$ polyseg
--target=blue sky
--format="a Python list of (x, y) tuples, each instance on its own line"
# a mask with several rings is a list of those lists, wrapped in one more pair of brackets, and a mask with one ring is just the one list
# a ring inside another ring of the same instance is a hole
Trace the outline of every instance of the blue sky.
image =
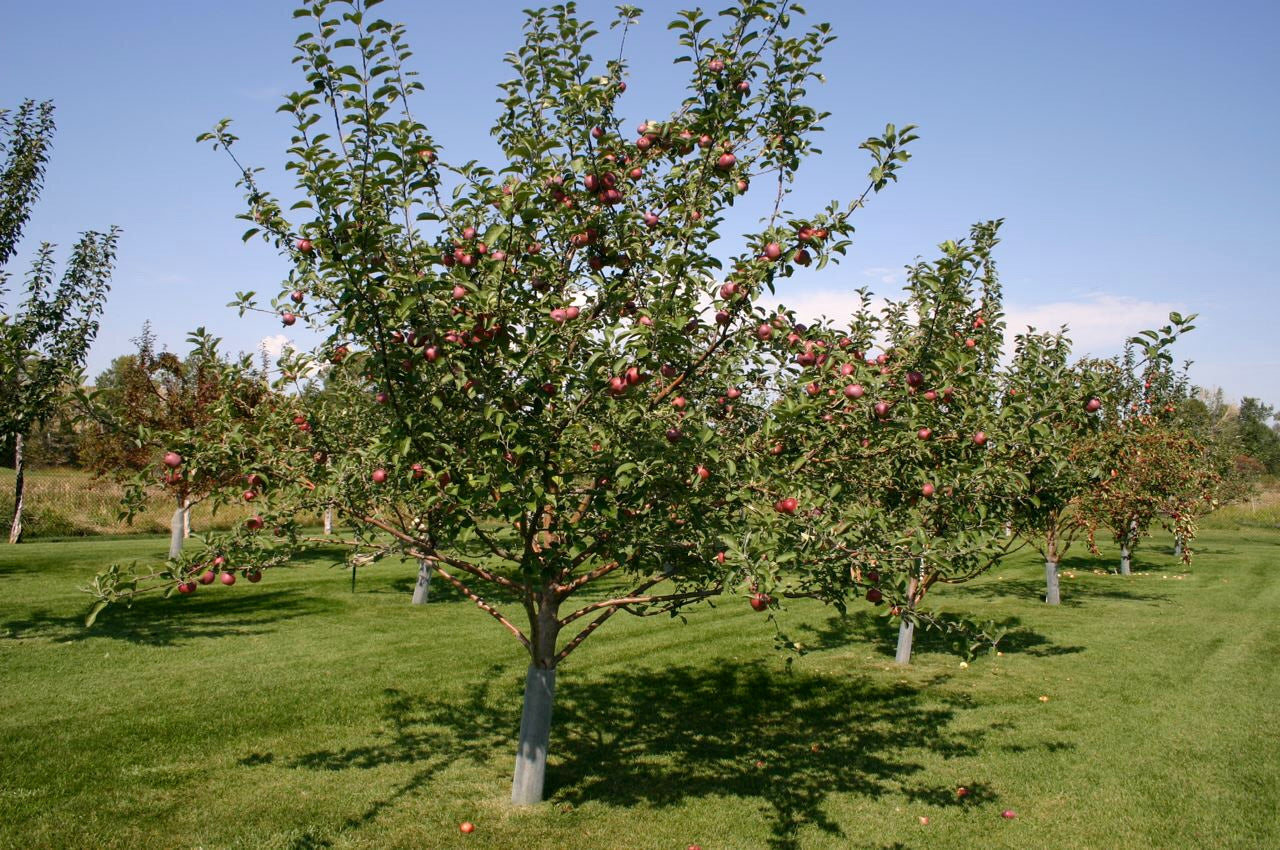
[[(827, 84), (812, 91), (815, 104), (833, 113), (820, 145), (826, 153), (805, 167), (789, 208), (809, 211), (860, 192), (867, 164), (856, 144), (889, 122), (919, 124), (922, 137), (901, 180), (865, 210), (852, 256), (837, 268), (794, 279), (781, 300), (834, 316), (857, 285), (894, 295), (904, 265), (986, 218), (1006, 218), (999, 256), (1011, 321), (1047, 327), (1069, 322), (1081, 353), (1111, 354), (1127, 334), (1161, 321), (1170, 309), (1201, 313), (1198, 328), (1180, 348), (1195, 382), (1280, 405), (1280, 362), (1274, 326), (1280, 319), (1280, 273), (1274, 256), (1280, 225), (1280, 56), (1274, 45), (1280, 9), (1276, 2), (918, 2), (899, 4), (809, 0), (809, 20), (830, 20), (839, 39), (827, 52)], [(124, 233), (111, 301), (88, 367), (91, 376), (123, 352), (148, 318), (163, 344), (181, 351), (187, 330), (202, 324), (239, 350), (283, 332), (269, 317), (239, 319), (225, 304), (237, 289), (275, 292), (285, 263), (262, 244), (241, 245), (241, 199), (230, 163), (193, 139), (221, 117), (234, 117), (245, 161), (269, 168), (274, 189), (288, 190), (282, 166), (290, 127), (273, 109), (294, 84), (292, 3), (240, 0), (206, 3), (59, 1), (8, 5), (0, 33), (0, 105), (14, 107), (24, 97), (55, 99), (59, 129), (43, 198), (27, 231), (27, 249), (40, 239), (69, 245), (80, 230), (120, 224)], [(456, 160), (495, 154), (488, 132), (506, 51), (518, 44), (522, 2), (438, 3), (386, 0), (380, 14), (406, 23), (427, 91), (417, 110)], [(623, 105), (634, 121), (667, 114), (684, 86), (667, 22), (682, 3), (640, 3), (646, 14), (627, 42), (632, 71)], [(600, 22), (611, 18), (613, 3), (582, 2), (579, 9)], [(617, 50), (607, 31), (594, 50), (599, 57)]]

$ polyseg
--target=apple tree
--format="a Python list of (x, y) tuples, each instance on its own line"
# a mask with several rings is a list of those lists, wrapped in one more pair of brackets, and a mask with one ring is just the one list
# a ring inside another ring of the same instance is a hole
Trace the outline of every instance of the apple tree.
[(9, 274), (5, 268), (15, 253), (31, 211), (40, 193), (54, 129), (52, 102), (24, 101), (16, 112), (0, 110), (0, 211), (0, 394), (5, 400), (0, 409), (0, 438), (14, 445), (15, 497), (8, 542), (19, 543), (23, 534), (24, 442), (31, 429), (68, 405), (71, 397), (66, 388), (80, 385), (80, 373), (90, 345), (96, 336), (114, 264), (118, 230), (84, 232), (74, 246), (61, 278), (56, 277), (55, 245), (43, 242), (36, 251), (25, 280), (25, 295), (20, 302), (10, 302), (6, 293)]
[(1072, 513), (1074, 499), (1101, 478), (1097, 459), (1090, 454), (1088, 438), (1102, 427), (1102, 401), (1099, 395), (1107, 385), (1107, 374), (1086, 361), (1071, 363), (1070, 342), (1063, 331), (1039, 334), (1030, 329), (1015, 337), (1014, 354), (1003, 376), (1001, 398), (1003, 418), (1009, 427), (1005, 456), (1023, 482), (1006, 518), (1014, 532), (1037, 548), (1045, 560), (1046, 604), (1060, 604), (1058, 566), (1080, 529)]
[[(284, 381), (321, 369), (364, 388), (370, 403), (301, 417), (307, 427), (255, 454), (263, 478), (253, 522), (140, 578), (117, 568), (94, 584), (99, 604), (151, 591), (192, 590), (212, 558), (224, 558), (230, 575), (280, 566), (308, 542), (298, 517), (335, 502), (355, 529), (350, 543), (361, 558), (395, 554), (424, 562), (521, 644), (529, 659), (512, 797), (519, 805), (541, 800), (557, 668), (615, 614), (668, 615), (724, 593), (747, 592), (739, 567), (721, 555), (769, 476), (758, 445), (783, 336), (760, 331), (775, 315), (759, 306), (778, 278), (797, 266), (824, 267), (848, 250), (853, 212), (896, 176), (912, 133), (892, 127), (863, 145), (874, 161), (867, 189), (851, 201), (800, 217), (782, 205), (824, 117), (805, 101), (831, 33), (825, 24), (799, 29), (800, 10), (784, 0), (739, 3), (714, 16), (684, 11), (672, 23), (689, 76), (687, 94), (665, 118), (627, 129), (623, 117), (628, 70), (623, 57), (598, 63), (587, 52), (596, 30), (569, 5), (527, 12), (525, 43), (506, 57), (513, 77), (503, 84), (493, 133), (502, 154), (495, 166), (445, 152), (411, 105), (421, 85), (409, 68), (404, 28), (373, 16), (374, 0), (307, 0), (296, 13), (308, 26), (295, 45), (305, 83), (281, 108), (295, 123), (287, 167), (296, 180), (296, 204), (268, 192), (260, 170), (236, 164), (247, 199), (248, 239), (261, 236), (287, 259), (291, 269), (274, 299), (243, 293), (242, 307), (286, 312), (326, 334), (319, 349), (286, 357)], [(752, 202), (763, 184), (760, 226), (742, 237), (721, 238), (725, 211)], [(218, 451), (229, 422), (193, 435), (189, 452)], [(225, 120), (204, 138), (235, 157), (235, 138)], [(624, 38), (640, 11), (624, 5), (613, 25)], [(271, 426), (291, 428), (283, 403)]]
[(731, 561), (744, 564), (758, 599), (816, 596), (844, 608), (853, 598), (890, 606), (901, 618), (897, 659), (908, 664), (916, 624), (943, 625), (917, 606), (932, 585), (968, 581), (990, 568), (1012, 545), (1002, 526), (1021, 484), (1000, 447), (1006, 432), (998, 399), (1003, 320), (1000, 288), (992, 256), (1000, 221), (974, 226), (968, 240), (943, 242), (939, 259), (910, 266), (905, 296), (873, 311), (869, 295), (846, 328), (827, 324), (789, 327), (790, 360), (777, 385), (778, 402), (761, 430), (770, 459), (773, 505), (750, 508), (741, 539), (728, 548)]
[(1204, 447), (1178, 427), (1174, 414), (1187, 397), (1186, 373), (1174, 370), (1170, 348), (1180, 335), (1192, 330), (1194, 317), (1171, 313), (1169, 324), (1157, 330), (1144, 331), (1127, 345), (1124, 355), (1109, 365), (1113, 381), (1107, 393), (1106, 426), (1090, 440), (1089, 451), (1105, 472), (1100, 483), (1081, 492), (1076, 499), (1074, 518), (1088, 530), (1091, 548), (1096, 552), (1095, 534), (1100, 527), (1108, 530), (1121, 551), (1119, 573), (1129, 575), (1131, 552), (1153, 523), (1160, 520), (1172, 530), (1183, 558), (1190, 559), (1188, 543), (1194, 536), (1194, 514), (1206, 496), (1212, 499), (1212, 469)]

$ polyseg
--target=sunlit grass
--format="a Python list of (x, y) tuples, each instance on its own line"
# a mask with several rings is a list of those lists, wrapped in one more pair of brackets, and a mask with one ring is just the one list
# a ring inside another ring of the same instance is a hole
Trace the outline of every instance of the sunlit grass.
[[(1248, 848), (1280, 846), (1280, 617), (1280, 532), (1206, 532), (1197, 561), (1184, 571), (1161, 538), (1139, 547), (1132, 578), (1093, 573), (1116, 557), (1066, 559), (1060, 608), (1040, 603), (1041, 566), (1023, 555), (971, 586), (940, 591), (935, 606), (1013, 625), (999, 656), (983, 657), (966, 668), (925, 633), (911, 669), (892, 665), (893, 625), (861, 608), (846, 619), (810, 604), (783, 613), (784, 630), (815, 649), (788, 669), (767, 619), (736, 599), (691, 615), (687, 624), (616, 617), (560, 671), (547, 804), (516, 812), (507, 803), (524, 662), (514, 641), (470, 604), (438, 587), (431, 605), (411, 607), (412, 567), (382, 563), (362, 569), (353, 595), (348, 572), (319, 559), (268, 575), (261, 584), (202, 588), (191, 598), (140, 601), (132, 610), (110, 610), (91, 632), (79, 625), (87, 601), (74, 589), (105, 562), (162, 555), (163, 538), (0, 547), (0, 847), (410, 848), (753, 848), (946, 847)], [(456, 830), (464, 819), (477, 825), (470, 837)]]

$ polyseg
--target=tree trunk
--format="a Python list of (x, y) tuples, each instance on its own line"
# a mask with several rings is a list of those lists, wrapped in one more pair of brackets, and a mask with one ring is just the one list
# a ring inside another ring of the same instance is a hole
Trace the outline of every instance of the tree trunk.
[(429, 601), (430, 586), (433, 574), (433, 570), (427, 560), (419, 560), (419, 569), (417, 581), (412, 599), (412, 605), (424, 605)]
[(9, 544), (16, 544), (21, 542), (23, 531), (23, 505), (25, 484), (24, 471), (24, 435), (19, 433), (15, 435), (14, 465), (15, 473), (15, 493), (14, 508), (9, 539)]
[(331, 535), (333, 532), (333, 507), (326, 507), (323, 516), (323, 527), (325, 535)]
[[(898, 665), (910, 665), (914, 632), (914, 623), (904, 616), (900, 622), (895, 661)], [(908, 610), (912, 612), (917, 601), (917, 593), (923, 573), (923, 560), (919, 568), (921, 577), (912, 577), (909, 582), (908, 593)]]
[(1121, 551), (1120, 574), (1126, 576), (1131, 574), (1130, 561), (1130, 549), (1127, 541), (1121, 545)]
[(171, 523), (171, 536), (168, 556), (170, 560), (175, 560), (180, 556), (183, 544), (183, 537), (184, 519), (186, 512), (183, 499), (179, 497), (177, 506), (172, 516)]
[(192, 503), (189, 498), (183, 500), (183, 530), (182, 534), (184, 540), (189, 538), (191, 534), (191, 511)]
[(1181, 536), (1175, 536), (1175, 544), (1173, 553), (1175, 557), (1181, 558), (1183, 553), (1183, 541)]
[(1060, 604), (1058, 565), (1055, 561), (1047, 560), (1045, 564), (1046, 585), (1047, 589), (1045, 600), (1046, 604), (1056, 605)]
[(532, 638), (532, 659), (527, 674), (511, 798), (514, 805), (532, 805), (542, 801), (555, 690), (556, 668), (556, 644), (559, 630), (558, 617), (558, 602), (551, 597), (548, 591), (539, 608)]
[(895, 661), (898, 665), (910, 665), (913, 642), (914, 624), (910, 622), (904, 617), (900, 623)]

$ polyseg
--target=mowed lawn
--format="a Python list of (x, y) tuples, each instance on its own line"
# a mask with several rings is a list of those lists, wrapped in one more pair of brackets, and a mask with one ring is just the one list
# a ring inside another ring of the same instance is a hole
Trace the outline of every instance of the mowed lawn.
[(684, 848), (695, 842), (705, 848), (1276, 848), (1280, 840), (1280, 531), (1206, 531), (1196, 563), (1184, 571), (1160, 537), (1139, 548), (1132, 578), (1090, 572), (1108, 564), (1077, 550), (1064, 566), (1062, 607), (1039, 603), (1042, 565), (1025, 551), (972, 586), (940, 590), (934, 607), (1011, 623), (1000, 657), (984, 655), (966, 668), (926, 633), (910, 669), (892, 665), (894, 627), (861, 604), (847, 619), (814, 605), (792, 605), (780, 618), (785, 632), (813, 649), (788, 668), (768, 619), (735, 599), (677, 621), (616, 617), (561, 668), (546, 804), (515, 811), (507, 803), (525, 662), (514, 641), (475, 607), (441, 590), (428, 606), (410, 606), (413, 569), (388, 563), (365, 567), (352, 594), (349, 573), (321, 558), (268, 574), (260, 585), (204, 586), (194, 596), (107, 610), (92, 631), (80, 625), (87, 598), (76, 589), (105, 563), (163, 554), (163, 538), (0, 546), (0, 846), (15, 848)]

